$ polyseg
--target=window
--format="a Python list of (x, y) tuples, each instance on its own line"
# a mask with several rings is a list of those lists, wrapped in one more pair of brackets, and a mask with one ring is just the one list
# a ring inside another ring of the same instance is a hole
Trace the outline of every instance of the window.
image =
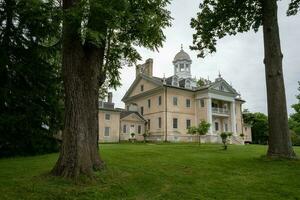
[(126, 125), (123, 125), (123, 133), (126, 133), (127, 128)]
[(189, 119), (187, 119), (186, 122), (186, 127), (187, 129), (190, 128), (191, 124), (191, 120)]
[(205, 105), (204, 99), (202, 99), (200, 100), (201, 106), (202, 107), (206, 106)]
[(142, 133), (141, 132), (141, 125), (138, 125), (138, 134)]
[(177, 118), (173, 118), (173, 128), (176, 129), (178, 128), (178, 119)]
[(224, 89), (223, 85), (220, 85), (219, 89), (222, 91), (224, 91)]
[(215, 131), (218, 131), (219, 130), (219, 126), (218, 122), (215, 122)]
[(151, 106), (151, 101), (152, 100), (148, 99), (148, 108), (152, 107)]
[(142, 115), (144, 114), (144, 110), (142, 106), (140, 109), (141, 116)]
[(150, 119), (147, 120), (148, 130), (150, 130)]
[(106, 137), (109, 136), (110, 131), (110, 127), (105, 127), (104, 137), (105, 135)]
[(228, 130), (228, 125), (229, 124), (225, 123), (225, 129), (226, 133)]
[(219, 104), (212, 102), (212, 107), (216, 107), (217, 108), (219, 106), (217, 105)]
[(180, 64), (180, 71), (184, 71), (184, 64)]
[(173, 84), (174, 86), (178, 86), (178, 81), (176, 76), (174, 76), (173, 79)]
[(140, 89), (143, 93), (144, 89), (144, 85), (141, 85), (140, 88)]
[(191, 107), (191, 103), (190, 99), (186, 99), (186, 107), (189, 107), (187, 108)]
[(178, 101), (177, 97), (173, 97), (173, 105), (176, 106), (178, 105)]
[(185, 86), (186, 88), (190, 88), (191, 86), (190, 81), (187, 80), (185, 84)]
[(187, 71), (190, 71), (190, 64), (186, 64)]
[(161, 117), (159, 117), (158, 120), (158, 128), (161, 128)]
[(162, 101), (162, 99), (160, 95), (158, 98), (158, 105), (161, 105)]
[(106, 113), (105, 115), (105, 119), (108, 120), (110, 120), (110, 114)]

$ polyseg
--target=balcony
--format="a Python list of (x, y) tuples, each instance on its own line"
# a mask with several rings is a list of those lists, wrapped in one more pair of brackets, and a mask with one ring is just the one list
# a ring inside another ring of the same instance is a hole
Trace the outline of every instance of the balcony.
[(216, 114), (229, 115), (229, 110), (226, 108), (212, 107), (212, 113)]

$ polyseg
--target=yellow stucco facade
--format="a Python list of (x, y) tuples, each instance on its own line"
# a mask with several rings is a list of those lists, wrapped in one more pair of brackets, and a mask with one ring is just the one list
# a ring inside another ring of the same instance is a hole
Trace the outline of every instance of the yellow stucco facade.
[[(175, 57), (173, 62), (174, 66), (174, 75), (167, 78), (153, 77), (153, 59), (148, 59), (144, 64), (136, 66), (136, 77), (132, 84), (124, 96), (122, 100), (125, 104), (125, 110), (121, 112), (121, 118), (114, 124), (119, 124), (119, 140), (125, 140), (132, 139), (131, 133), (135, 132), (134, 136), (139, 140), (143, 139), (141, 132), (148, 134), (147, 139), (157, 141), (182, 141), (186, 142), (191, 141), (196, 141), (197, 138), (188, 134), (188, 128), (192, 126), (198, 126), (201, 120), (206, 121), (212, 125), (209, 130), (202, 140), (204, 142), (221, 142), (220, 132), (233, 132), (232, 143), (240, 144), (244, 144), (244, 139), (251, 140), (251, 127), (245, 128), (242, 117), (242, 105), (245, 101), (241, 99), (240, 94), (219, 75), (213, 82), (205, 79), (201, 79), (203, 85), (198, 85), (197, 80), (191, 77), (191, 60), (188, 54), (181, 50)], [(124, 117), (123, 112), (131, 112), (136, 113)]]

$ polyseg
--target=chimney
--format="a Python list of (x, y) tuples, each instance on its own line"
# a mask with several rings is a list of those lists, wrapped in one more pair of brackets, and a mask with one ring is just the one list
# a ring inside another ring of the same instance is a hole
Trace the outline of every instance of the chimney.
[(140, 73), (141, 75), (141, 73), (151, 77), (152, 75), (153, 77), (153, 59), (149, 58), (149, 60), (148, 58), (144, 64), (137, 65), (136, 68), (136, 78)]
[(153, 74), (153, 59), (149, 58), (150, 59), (147, 59), (144, 65), (145, 65), (145, 71), (146, 75), (151, 76), (152, 78)]
[(112, 103), (112, 92), (108, 92), (108, 103)]

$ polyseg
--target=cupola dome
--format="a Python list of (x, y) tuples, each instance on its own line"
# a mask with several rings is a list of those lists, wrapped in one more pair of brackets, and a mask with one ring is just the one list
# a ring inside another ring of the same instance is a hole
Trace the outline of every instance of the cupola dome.
[(182, 46), (181, 45), (181, 50), (176, 54), (173, 61), (174, 69), (174, 75), (177, 75), (179, 79), (191, 78), (191, 65), (192, 61), (189, 55), (184, 51)]
[(180, 52), (179, 52), (175, 55), (174, 60), (173, 62), (181, 60), (186, 60), (190, 61), (191, 59), (189, 55), (181, 48)]

